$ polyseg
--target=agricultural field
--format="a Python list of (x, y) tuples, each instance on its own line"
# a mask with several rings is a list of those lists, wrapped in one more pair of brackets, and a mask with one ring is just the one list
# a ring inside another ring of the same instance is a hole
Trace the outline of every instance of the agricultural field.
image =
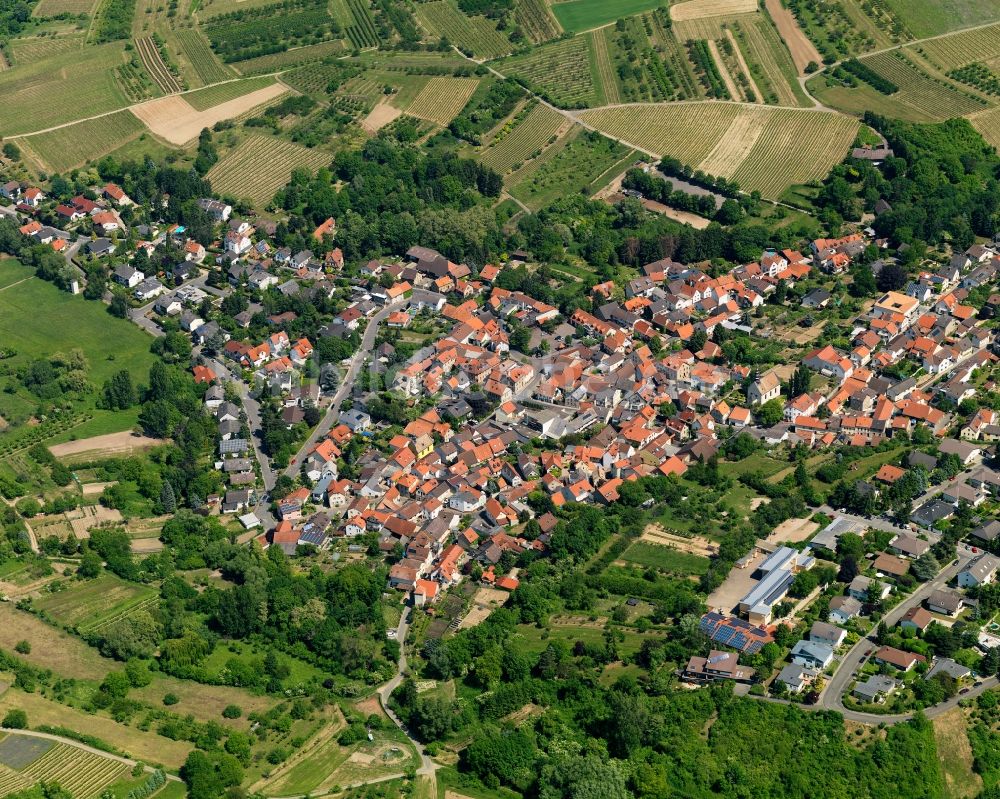
[(218, 59), (201, 33), (194, 29), (183, 29), (172, 33), (166, 37), (169, 44), (176, 41), (176, 46), (171, 53), (188, 79), (189, 84), (194, 86), (210, 84), (228, 80), (234, 77), (233, 71)]
[(1000, 151), (1000, 106), (974, 115), (970, 117), (970, 121), (973, 125), (987, 141)]
[(743, 18), (733, 24), (728, 32), (744, 57), (752, 78), (763, 101), (771, 104), (808, 107), (812, 105), (798, 83), (795, 64), (771, 21), (761, 14), (757, 13)]
[[(891, 113), (890, 109), (901, 108), (901, 114), (910, 113), (915, 121), (939, 121), (980, 111), (987, 107), (986, 101), (959, 89), (944, 80), (932, 77), (919, 68), (899, 50), (863, 58), (862, 63), (897, 86), (899, 90), (888, 96), (878, 95), (888, 101), (881, 108), (883, 113)], [(868, 102), (867, 97), (870, 92), (863, 92), (858, 99)], [(843, 110), (854, 111), (852, 106)], [(867, 107), (881, 107), (875, 104)]]
[(682, 22), (699, 19), (754, 12), (758, 6), (756, 0), (687, 0), (670, 7), (670, 16), (676, 22)]
[(561, 197), (576, 193), (593, 194), (602, 178), (608, 183), (618, 172), (624, 171), (633, 159), (635, 151), (599, 135), (582, 130), (577, 127), (525, 168), (514, 173), (508, 193), (535, 211)]
[(157, 44), (152, 37), (142, 37), (134, 41), (135, 48), (146, 70), (163, 93), (168, 94), (180, 92), (183, 88), (180, 82), (164, 61)]
[(736, 180), (745, 191), (759, 190), (765, 197), (776, 198), (790, 186), (821, 178), (846, 155), (858, 127), (857, 121), (837, 114), (715, 103), (708, 105), (690, 103), (655, 107), (634, 106), (617, 109), (599, 109), (582, 113), (580, 118), (586, 123), (636, 146), (658, 154), (674, 157), (694, 167)]
[(207, 176), (216, 191), (229, 196), (251, 199), (255, 205), (262, 206), (271, 200), (278, 189), (286, 185), (294, 169), (303, 168), (317, 169), (329, 165), (332, 159), (329, 152), (308, 149), (284, 140), (265, 136), (250, 136), (215, 165)]
[[(913, 38), (903, 17), (895, 12), (894, 6), (886, 2), (861, 4), (858, 0), (788, 0), (785, 4), (793, 13), (801, 29), (814, 44), (824, 62), (828, 63), (908, 41)], [(877, 18), (870, 17), (866, 10), (870, 8)], [(941, 28), (938, 33), (947, 29)]]
[(93, 16), (96, 8), (101, 0), (40, 0), (32, 11), (32, 16), (39, 18), (48, 18), (63, 15), (75, 16), (80, 15)]
[(335, 22), (328, 12), (325, 0), (290, 0), (287, 2), (237, 11), (213, 18), (201, 26), (215, 52), (224, 62), (231, 63), (334, 38)]
[(140, 609), (148, 608), (157, 602), (157, 595), (155, 590), (146, 586), (126, 582), (108, 572), (88, 581), (67, 583), (65, 589), (54, 593), (44, 594), (33, 601), (33, 607), (45, 612), (60, 624), (78, 629), (82, 633), (97, 631), (112, 622), (126, 617)]
[(18, 109), (18, 114), (5, 114), (0, 117), (0, 136), (10, 136), (42, 130), (122, 108), (130, 102), (115, 77), (115, 69), (126, 65), (123, 43), (119, 42), (89, 47), (86, 58), (81, 58), (77, 51), (69, 50), (41, 60), (0, 72), (0, 107)]
[(196, 91), (190, 92), (184, 95), (185, 101), (198, 111), (204, 111), (219, 105), (239, 98), (275, 84), (274, 78), (268, 77), (259, 77), (212, 86)]
[(150, 731), (145, 731), (116, 722), (110, 718), (91, 714), (46, 698), (37, 693), (26, 693), (12, 688), (0, 697), (0, 717), (12, 708), (24, 709), (28, 716), (29, 724), (34, 727), (45, 725), (65, 727), (97, 737), (133, 757), (151, 765), (161, 764), (168, 769), (180, 768), (192, 747), (191, 743), (174, 741)]
[(146, 132), (145, 126), (128, 110), (123, 111), (70, 125), (19, 140), (29, 154), (47, 172), (60, 173), (99, 159)]
[(338, 89), (346, 82), (346, 77), (351, 75), (344, 66), (338, 64), (318, 63), (304, 66), (282, 74), (281, 80), (295, 90), (319, 100), (325, 99), (330, 93), (331, 86)]
[(481, 161), (501, 174), (505, 174), (526, 162), (548, 145), (566, 123), (565, 118), (542, 104), (537, 104), (509, 130), (504, 127), (478, 156)]
[(475, 78), (432, 77), (413, 99), (405, 109), (407, 114), (446, 126), (465, 106), (479, 84), (479, 80)]
[(1000, 57), (1000, 24), (957, 33), (947, 36), (930, 40), (911, 46), (907, 50), (914, 49), (938, 69), (943, 72), (964, 66), (976, 61), (989, 61)]
[(608, 25), (619, 19), (648, 11), (662, 4), (657, 0), (618, 0), (611, 2), (604, 0), (566, 0), (552, 4), (552, 11), (559, 23), (565, 31), (577, 33)]
[(215, 17), (234, 12), (247, 10), (273, 4), (276, 0), (202, 0), (198, 5), (198, 16), (205, 23)]
[(532, 43), (540, 44), (558, 37), (561, 32), (561, 27), (552, 14), (548, 4), (543, 0), (517, 0), (514, 13), (515, 21)]
[(972, 26), (1000, 20), (1000, 6), (992, 0), (884, 0), (880, 5), (888, 6), (903, 22), (915, 38), (925, 38), (963, 27)]
[(346, 26), (345, 31), (348, 40), (353, 47), (359, 49), (373, 48), (378, 46), (379, 39), (372, 14), (368, 4), (368, 0), (344, 0), (349, 8), (352, 23)]
[(416, 5), (416, 18), (426, 32), (432, 36), (445, 38), (460, 49), (476, 58), (488, 60), (503, 56), (511, 52), (512, 46), (506, 36), (497, 29), (496, 23), (482, 16), (467, 16), (460, 11), (453, 0), (435, 0)]
[(265, 55), (242, 61), (233, 67), (242, 75), (255, 75), (275, 72), (292, 67), (323, 60), (335, 56), (341, 55), (346, 48), (343, 40), (329, 40), (324, 42), (291, 49), (286, 51)]
[(78, 50), (84, 46), (85, 35), (81, 34), (55, 37), (30, 37), (13, 39), (6, 44), (5, 50), (11, 56), (14, 65), (25, 65), (72, 50)]
[(15, 734), (8, 734), (0, 743), (0, 762), (5, 768), (0, 774), (0, 793), (9, 793), (13, 783), (19, 780), (22, 784), (18, 788), (29, 787), (42, 781), (58, 784), (71, 795), (80, 799), (90, 799), (97, 796), (103, 789), (126, 774), (127, 768), (126, 764), (103, 755), (89, 752), (76, 746)]
[(596, 87), (599, 80), (596, 64), (589, 45), (589, 37), (573, 37), (539, 47), (528, 53), (506, 59), (497, 66), (498, 71), (522, 81), (538, 94), (554, 104), (562, 107), (579, 108), (596, 104), (598, 100)]

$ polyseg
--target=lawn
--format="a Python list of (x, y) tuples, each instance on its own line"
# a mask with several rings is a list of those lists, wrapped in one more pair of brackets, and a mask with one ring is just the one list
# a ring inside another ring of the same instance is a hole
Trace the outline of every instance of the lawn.
[[(17, 355), (4, 363), (14, 369), (27, 365), (30, 361), (77, 349), (82, 350), (89, 364), (89, 380), (98, 389), (118, 370), (127, 369), (135, 382), (144, 382), (154, 359), (150, 351), (151, 338), (128, 321), (109, 316), (103, 304), (66, 293), (49, 283), (36, 278), (13, 284), (25, 276), (25, 267), (7, 260), (0, 262), (0, 286), (7, 285), (0, 293), (0, 342), (16, 351)], [(94, 424), (102, 432), (115, 432), (131, 428), (135, 421), (134, 413), (121, 414), (96, 412), (103, 420)], [(24, 390), (14, 395), (4, 395), (5, 410), (11, 399), (19, 398), (32, 409), (38, 401)], [(96, 396), (94, 391), (83, 400), (82, 410), (92, 411)]]
[(642, 541), (636, 541), (622, 554), (622, 559), (628, 563), (661, 570), (684, 576), (705, 574), (711, 562), (707, 558), (667, 547)]
[[(262, 662), (265, 652), (261, 650), (255, 650), (250, 645), (235, 641), (227, 641), (218, 645), (215, 649), (201, 664), (208, 673), (217, 676), (225, 669), (228, 661), (234, 658), (242, 660), (257, 660)], [(328, 676), (318, 668), (306, 662), (282, 653), (277, 653), (278, 660), (290, 669), (290, 674), (285, 683), (286, 687), (304, 684), (314, 681), (321, 681)]]
[(565, 31), (576, 33), (610, 24), (621, 18), (630, 16), (656, 8), (662, 4), (659, 0), (568, 0), (570, 1), (553, 4), (551, 10)]
[[(520, 648), (530, 654), (538, 654), (545, 650), (552, 640), (561, 640), (572, 644), (579, 641), (589, 645), (604, 645), (604, 631), (602, 626), (587, 627), (573, 626), (554, 626), (543, 629), (534, 626), (520, 625), (515, 635), (520, 639)], [(644, 640), (651, 636), (623, 630), (625, 640), (618, 646), (623, 655), (632, 655), (638, 652)]]
[[(157, 707), (161, 706), (164, 695), (171, 692), (179, 701), (169, 709), (182, 716), (189, 714), (202, 721), (211, 721), (242, 730), (248, 729), (251, 723), (247, 717), (252, 712), (268, 712), (277, 702), (267, 695), (258, 696), (238, 687), (201, 684), (164, 675), (158, 675), (149, 685), (132, 691), (129, 696)], [(244, 711), (239, 719), (225, 719), (221, 712), (229, 705), (236, 705)]]
[(84, 632), (97, 629), (119, 618), (123, 618), (138, 608), (155, 601), (156, 591), (149, 587), (127, 582), (109, 573), (105, 573), (95, 579), (80, 582), (72, 581), (65, 590), (41, 596), (32, 602), (36, 608), (49, 614), (59, 623), (79, 629)]
[(34, 274), (34, 270), (29, 267), (25, 266), (15, 259), (7, 258), (0, 258), (0, 293), (11, 285), (30, 277)]

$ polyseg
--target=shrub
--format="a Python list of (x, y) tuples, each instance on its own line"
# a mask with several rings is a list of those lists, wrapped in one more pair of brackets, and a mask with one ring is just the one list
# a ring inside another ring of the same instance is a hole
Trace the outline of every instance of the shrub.
[(15, 646), (15, 651), (20, 654), (24, 654), (25, 655), (30, 654), (32, 648), (30, 642), (26, 640), (20, 640)]
[(4, 717), (0, 726), (13, 729), (24, 729), (28, 727), (28, 720), (25, 711), (18, 709), (10, 709)]
[(175, 694), (171, 693), (164, 694), (163, 701), (163, 705), (169, 706), (176, 705), (181, 700)]
[(226, 707), (222, 712), (223, 717), (230, 719), (236, 719), (241, 717), (243, 712), (241, 707), (231, 704)]

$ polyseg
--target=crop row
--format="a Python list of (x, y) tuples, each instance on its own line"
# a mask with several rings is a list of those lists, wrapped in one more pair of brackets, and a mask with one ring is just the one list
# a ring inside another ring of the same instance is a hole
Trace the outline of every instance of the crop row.
[(146, 70), (162, 91), (167, 94), (180, 92), (182, 88), (180, 83), (164, 61), (158, 45), (151, 37), (143, 37), (135, 40), (136, 48)]
[(477, 78), (434, 77), (429, 80), (406, 109), (408, 114), (445, 125), (451, 122), (466, 105), (479, 83)]
[(71, 795), (80, 799), (88, 799), (98, 794), (102, 788), (111, 783), (125, 771), (125, 765), (118, 761), (64, 744), (58, 744), (24, 769), (22, 773), (33, 780), (58, 784)]
[(1000, 95), (1000, 76), (983, 63), (975, 62), (948, 72), (948, 77), (974, 87), (987, 94)]
[(504, 35), (498, 31), (494, 23), (482, 16), (470, 17), (462, 13), (451, 0), (435, 0), (431, 2), (419, 4), (416, 13), (422, 25), (428, 32), (441, 36), (467, 54), (487, 59), (498, 58), (510, 52), (512, 48), (510, 43)]
[(545, 106), (538, 104), (506, 134), (500, 141), (490, 145), (481, 155), (480, 160), (498, 172), (504, 174), (517, 168), (526, 161), (536, 156), (557, 134), (563, 122), (562, 117)]
[(191, 29), (176, 30), (176, 38), (184, 53), (201, 82), (205, 84), (217, 83), (234, 77), (232, 72), (219, 61), (199, 31)]
[(935, 65), (945, 71), (963, 66), (975, 61), (989, 61), (1000, 56), (1000, 24), (958, 33), (922, 42), (918, 47)]
[(595, 97), (595, 77), (592, 70), (587, 37), (577, 36), (540, 47), (531, 52), (505, 60), (500, 70), (518, 79), (538, 94), (554, 104), (565, 107), (583, 107), (593, 104)]
[(288, 0), (282, 3), (258, 7), (215, 17), (203, 27), (213, 48), (226, 62), (238, 61), (265, 54), (287, 50), (290, 46), (318, 42), (333, 35), (336, 24), (328, 13), (326, 3), (313, 0)]
[(353, 46), (360, 49), (375, 47), (379, 45), (379, 39), (371, 12), (365, 0), (346, 0), (355, 23), (346, 29), (346, 33)]
[(327, 165), (331, 160), (329, 153), (308, 149), (280, 139), (258, 136), (249, 138), (209, 171), (208, 177), (214, 188), (221, 193), (241, 197), (249, 197), (256, 203), (264, 203), (270, 200), (278, 189), (287, 183), (293, 170), (304, 167), (314, 169)]
[(544, 0), (518, 0), (515, 9), (515, 19), (529, 40), (537, 44), (543, 43), (559, 36), (560, 31)]
[(942, 81), (936, 80), (921, 71), (897, 50), (865, 58), (861, 62), (892, 83), (899, 87), (901, 95), (908, 94), (903, 100), (923, 109), (933, 109), (933, 113), (944, 118), (960, 116), (981, 109), (987, 105), (985, 101), (965, 93)]

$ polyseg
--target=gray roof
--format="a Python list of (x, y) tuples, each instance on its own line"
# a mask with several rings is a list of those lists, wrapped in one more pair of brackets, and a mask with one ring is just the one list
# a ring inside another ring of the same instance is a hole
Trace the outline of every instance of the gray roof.
[(943, 673), (952, 677), (957, 680), (970, 675), (971, 671), (969, 668), (957, 662), (951, 658), (938, 658), (934, 663), (932, 667), (925, 675), (925, 679), (930, 679), (936, 675)]
[(800, 640), (793, 647), (790, 654), (793, 659), (802, 656), (810, 660), (814, 660), (822, 663), (826, 663), (833, 657), (833, 649), (829, 645), (822, 643), (804, 640)]
[(887, 694), (893, 691), (898, 685), (897, 681), (889, 677), (882, 675), (872, 675), (866, 682), (857, 684), (854, 690), (854, 692), (870, 700), (874, 700), (879, 694)]

